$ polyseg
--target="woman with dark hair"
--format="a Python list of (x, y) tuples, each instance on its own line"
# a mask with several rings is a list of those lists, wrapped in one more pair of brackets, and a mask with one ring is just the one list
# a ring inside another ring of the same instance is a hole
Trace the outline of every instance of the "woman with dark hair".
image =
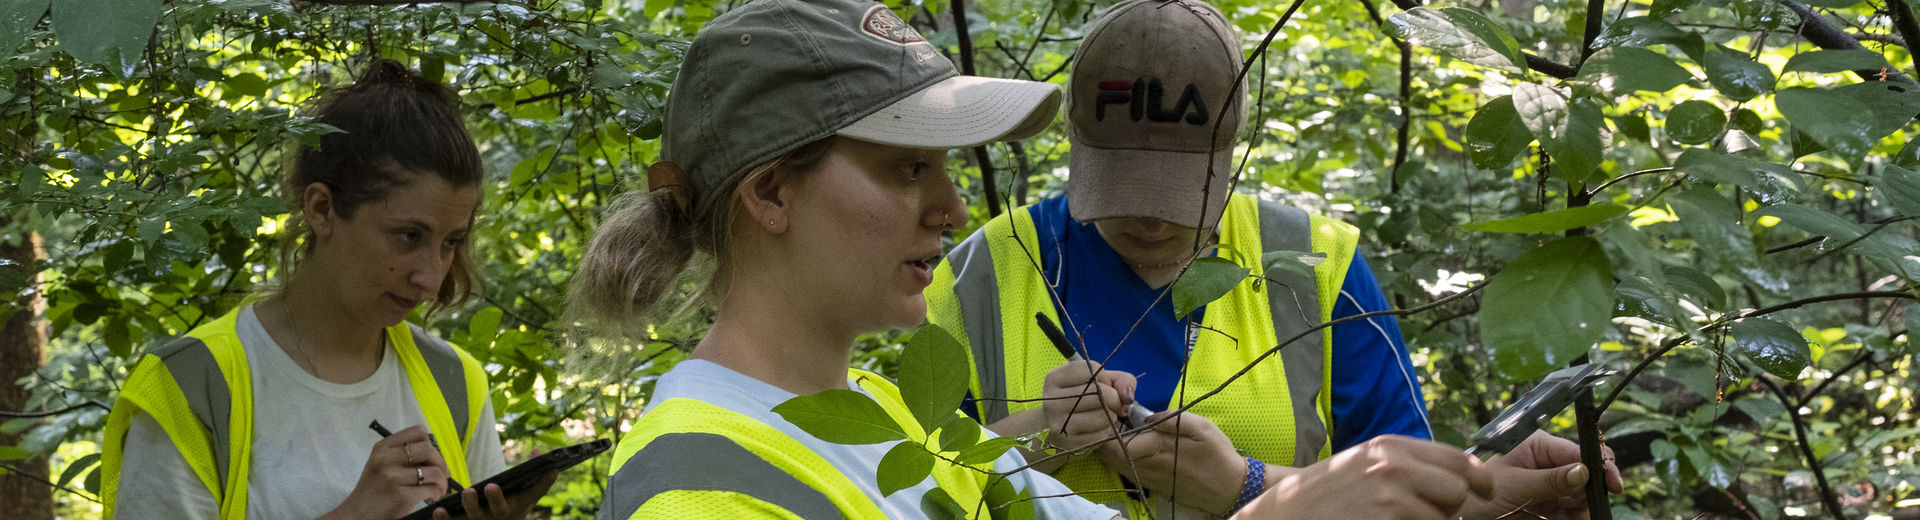
[[(481, 159), (459, 115), (457, 94), (388, 60), (378, 60), (351, 86), (326, 92), (307, 113), (317, 122), (341, 129), (297, 150), (282, 189), (295, 208), (297, 236), (284, 245), (281, 287), (144, 354), (123, 387), (106, 427), (102, 493), (108, 518), (245, 519), (286, 518), (397, 518), (449, 492), (449, 485), (475, 482), (505, 469), (484, 374), (478, 361), (404, 319), (429, 299), (428, 314), (461, 303), (480, 281), (466, 241), (481, 199)], [(547, 487), (540, 485), (507, 499), (496, 486), (461, 491), (469, 511), (477, 511), (484, 493), (491, 518), (521, 518)]]

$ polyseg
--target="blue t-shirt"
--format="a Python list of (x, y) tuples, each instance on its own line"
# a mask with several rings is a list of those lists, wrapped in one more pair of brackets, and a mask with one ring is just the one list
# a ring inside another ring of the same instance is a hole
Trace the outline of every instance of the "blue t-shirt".
[[(1035, 226), (1046, 279), (1057, 281), (1057, 308), (1076, 345), (1084, 338), (1091, 359), (1105, 362), (1107, 368), (1135, 374), (1139, 384), (1135, 396), (1140, 403), (1155, 411), (1168, 409), (1193, 337), (1186, 320), (1174, 318), (1170, 290), (1149, 287), (1100, 236), (1094, 226), (1071, 219), (1065, 195), (1038, 202), (1029, 208)], [(1395, 319), (1385, 316), (1333, 326), (1332, 400), (1333, 408), (1332, 442), (1335, 452), (1387, 433), (1431, 439), (1422, 392)], [(1365, 261), (1356, 252), (1333, 310), (1334, 319), (1390, 308)], [(1193, 324), (1201, 323), (1205, 307), (1192, 313)]]

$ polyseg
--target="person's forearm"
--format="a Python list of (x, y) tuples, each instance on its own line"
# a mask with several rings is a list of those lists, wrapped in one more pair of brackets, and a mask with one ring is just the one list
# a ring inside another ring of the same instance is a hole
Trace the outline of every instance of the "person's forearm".
[[(1002, 420), (986, 425), (987, 429), (1001, 436), (1008, 437), (1016, 437), (1033, 433), (1047, 428), (1044, 414), (1040, 408), (1035, 408), (1012, 414)], [(1064, 465), (1065, 459), (1060, 458), (1045, 461), (1032, 466), (1044, 473), (1052, 474)], [(1031, 462), (1047, 457), (1046, 453), (1032, 450), (1025, 444), (1018, 447), (1023, 458)]]

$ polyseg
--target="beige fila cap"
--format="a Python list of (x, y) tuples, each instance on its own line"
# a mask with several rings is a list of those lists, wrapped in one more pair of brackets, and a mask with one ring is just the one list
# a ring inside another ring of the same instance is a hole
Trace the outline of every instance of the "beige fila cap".
[(668, 100), (661, 159), (680, 165), (693, 189), (695, 212), (712, 206), (728, 187), (752, 168), (815, 141), (835, 135), (895, 146), (932, 149), (965, 147), (1001, 140), (1022, 139), (1042, 131), (1058, 113), (1061, 95), (1052, 84), (957, 75), (952, 63), (908, 24), (882, 4), (867, 0), (755, 0), (726, 12), (701, 29), (689, 49)]
[(1113, 6), (1096, 21), (1082, 43), (1068, 85), (1068, 125), (1071, 148), (1068, 196), (1071, 217), (1082, 222), (1121, 217), (1151, 217), (1184, 226), (1214, 227), (1222, 213), (1230, 188), (1232, 149), (1244, 117), (1245, 85), (1238, 81), (1242, 58), (1238, 35), (1218, 9), (1198, 1), (1132, 0)]

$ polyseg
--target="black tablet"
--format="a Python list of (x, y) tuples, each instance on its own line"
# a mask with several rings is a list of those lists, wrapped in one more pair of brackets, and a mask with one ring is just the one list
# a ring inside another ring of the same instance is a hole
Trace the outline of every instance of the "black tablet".
[[(613, 443), (605, 438), (550, 451), (472, 485), (471, 488), (484, 491), (486, 484), (498, 484), (504, 494), (511, 494), (532, 485), (548, 472), (564, 470), (592, 458), (610, 448)], [(458, 492), (448, 495), (406, 516), (400, 520), (431, 520), (435, 508), (444, 508), (452, 515), (458, 515), (465, 511)], [(481, 501), (487, 500), (483, 494)]]

